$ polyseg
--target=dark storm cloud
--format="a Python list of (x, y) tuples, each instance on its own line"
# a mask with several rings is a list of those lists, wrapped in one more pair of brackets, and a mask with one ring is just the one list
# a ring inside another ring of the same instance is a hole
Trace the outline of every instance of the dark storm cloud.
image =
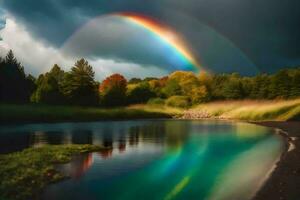
[(188, 64), (185, 60), (181, 60), (181, 58), (174, 49), (164, 43), (157, 37), (153, 37), (153, 34), (149, 34), (149, 32), (144, 29), (137, 29), (135, 24), (128, 23), (123, 17), (108, 15), (96, 18), (86, 24), (74, 33), (64, 44), (61, 48), (61, 52), (69, 56), (92, 57), (96, 58), (100, 56), (120, 62), (130, 62), (142, 64), (144, 66), (150, 65), (157, 66), (167, 69), (170, 67), (169, 70), (179, 69)]
[(139, 0), (128, 1), (110, 0), (111, 1), (103, 0), (89, 0), (88, 2), (79, 0), (42, 0), (38, 1), (34, 0), (22, 0), (22, 3), (18, 0), (4, 0), (1, 4), (1, 6), (18, 19), (28, 26), (28, 30), (37, 36), (41, 37), (58, 46), (75, 31), (78, 27), (82, 25), (90, 19), (99, 15), (114, 12), (123, 11), (127, 11), (148, 13), (148, 10), (153, 10), (154, 14), (159, 7), (154, 3), (147, 3), (147, 1), (141, 4)]
[[(80, 26), (87, 22), (89, 19), (102, 14), (121, 11), (129, 11), (142, 13), (156, 17), (170, 24), (185, 35), (193, 46), (195, 51), (202, 51), (202, 54), (210, 54), (206, 56), (208, 64), (214, 66), (216, 72), (218, 64), (220, 70), (227, 67), (228, 64), (250, 65), (251, 61), (264, 71), (273, 71), (281, 67), (288, 65), (299, 65), (300, 55), (300, 28), (299, 24), (300, 14), (300, 1), (296, 0), (290, 0), (286, 1), (278, 0), (187, 0), (146, 0), (142, 1), (138, 0), (92, 0), (88, 1), (74, 0), (42, 0), (38, 1), (34, 0), (5, 0), (1, 2), (1, 7), (7, 11), (17, 19), (25, 24), (28, 30), (35, 36), (43, 39), (53, 45), (58, 47)], [(180, 13), (188, 17), (211, 28), (222, 35), (232, 46), (227, 50), (219, 41), (213, 50), (214, 41), (211, 37), (211, 43), (208, 47), (202, 44), (206, 42), (205, 34), (208, 38), (209, 35), (202, 33), (196, 34), (197, 29), (188, 25), (190, 22), (180, 20)], [(242, 60), (241, 56), (233, 57), (239, 48), (241, 50)], [(217, 60), (219, 55), (223, 59)], [(225, 56), (221, 54), (230, 54)], [(202, 40), (201, 43), (197, 40)]]

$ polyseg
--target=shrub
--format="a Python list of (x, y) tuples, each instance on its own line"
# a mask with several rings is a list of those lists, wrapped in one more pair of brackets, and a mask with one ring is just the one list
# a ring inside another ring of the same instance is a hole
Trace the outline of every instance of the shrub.
[(151, 98), (147, 103), (147, 104), (154, 105), (164, 105), (165, 104), (165, 100), (161, 98)]
[(130, 90), (127, 91), (127, 99), (128, 103), (132, 104), (141, 103), (145, 103), (151, 98), (155, 97), (156, 95), (150, 88), (149, 83), (147, 82), (143, 82), (134, 87)]
[(189, 97), (185, 96), (171, 96), (173, 97), (169, 97), (166, 101), (166, 105), (174, 107), (186, 108), (190, 106), (191, 105)]

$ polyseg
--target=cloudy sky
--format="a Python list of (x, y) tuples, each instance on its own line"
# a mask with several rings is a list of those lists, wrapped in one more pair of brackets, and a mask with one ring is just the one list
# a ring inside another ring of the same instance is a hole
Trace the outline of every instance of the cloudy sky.
[(8, 49), (12, 49), (25, 67), (26, 71), (35, 75), (49, 70), (54, 63), (58, 63), (66, 70), (70, 68), (76, 59), (83, 57), (88, 59), (93, 66), (99, 79), (116, 72), (121, 73), (129, 77), (161, 76), (175, 70), (184, 68), (180, 62), (175, 59), (172, 51), (151, 34), (147, 34), (141, 27), (137, 27), (112, 14), (119, 12), (131, 12), (151, 17), (170, 27), (184, 38), (191, 51), (203, 68), (216, 73), (229, 72), (237, 72), (250, 75), (260, 72), (273, 72), (288, 66), (300, 66), (300, 28), (299, 24), (300, 14), (300, 0), (294, 0), (186, 0), (91, 0), (87, 1), (77, 0), (0, 0), (0, 55), (4, 56)]

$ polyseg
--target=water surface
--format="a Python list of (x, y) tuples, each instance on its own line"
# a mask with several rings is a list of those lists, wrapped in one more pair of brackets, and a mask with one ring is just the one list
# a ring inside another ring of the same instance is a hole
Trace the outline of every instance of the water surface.
[(20, 150), (31, 146), (35, 147), (47, 144), (99, 144), (113, 149), (100, 152), (87, 154), (75, 157), (71, 163), (59, 167), (61, 171), (69, 175), (71, 178), (48, 187), (43, 195), (43, 199), (67, 200), (86, 199), (92, 200), (101, 199), (143, 199), (147, 200), (160, 199), (249, 199), (259, 187), (278, 158), (282, 151), (283, 145), (282, 139), (273, 133), (272, 129), (250, 124), (237, 122), (211, 121), (141, 120), (137, 121), (121, 121), (82, 123), (34, 124), (0, 127), (1, 154)]

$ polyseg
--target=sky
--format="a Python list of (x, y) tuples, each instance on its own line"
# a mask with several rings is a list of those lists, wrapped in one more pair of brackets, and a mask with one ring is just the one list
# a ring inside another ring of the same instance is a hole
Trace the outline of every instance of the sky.
[(199, 64), (197, 71), (205, 70), (215, 73), (225, 73), (236, 72), (246, 75), (252, 75), (262, 72), (272, 73), (282, 68), (300, 66), (300, 28), (299, 24), (300, 14), (300, 0), (294, 0), (225, 0), (118, 0), (91, 0), (87, 1), (77, 0), (0, 0), (0, 55), (4, 56), (9, 49), (13, 50), (16, 56), (23, 64), (26, 72), (36, 75), (48, 71), (55, 62), (66, 70), (73, 66), (76, 59), (83, 57), (87, 59), (94, 68), (97, 78), (101, 79), (113, 73), (120, 73), (128, 77), (163, 76), (175, 70), (186, 70), (185, 62), (179, 59), (178, 52), (168, 43), (162, 42), (161, 38), (142, 27), (130, 22), (117, 14), (127, 12), (153, 19), (161, 25), (169, 28), (171, 37), (180, 37), (184, 43), (185, 48)]

